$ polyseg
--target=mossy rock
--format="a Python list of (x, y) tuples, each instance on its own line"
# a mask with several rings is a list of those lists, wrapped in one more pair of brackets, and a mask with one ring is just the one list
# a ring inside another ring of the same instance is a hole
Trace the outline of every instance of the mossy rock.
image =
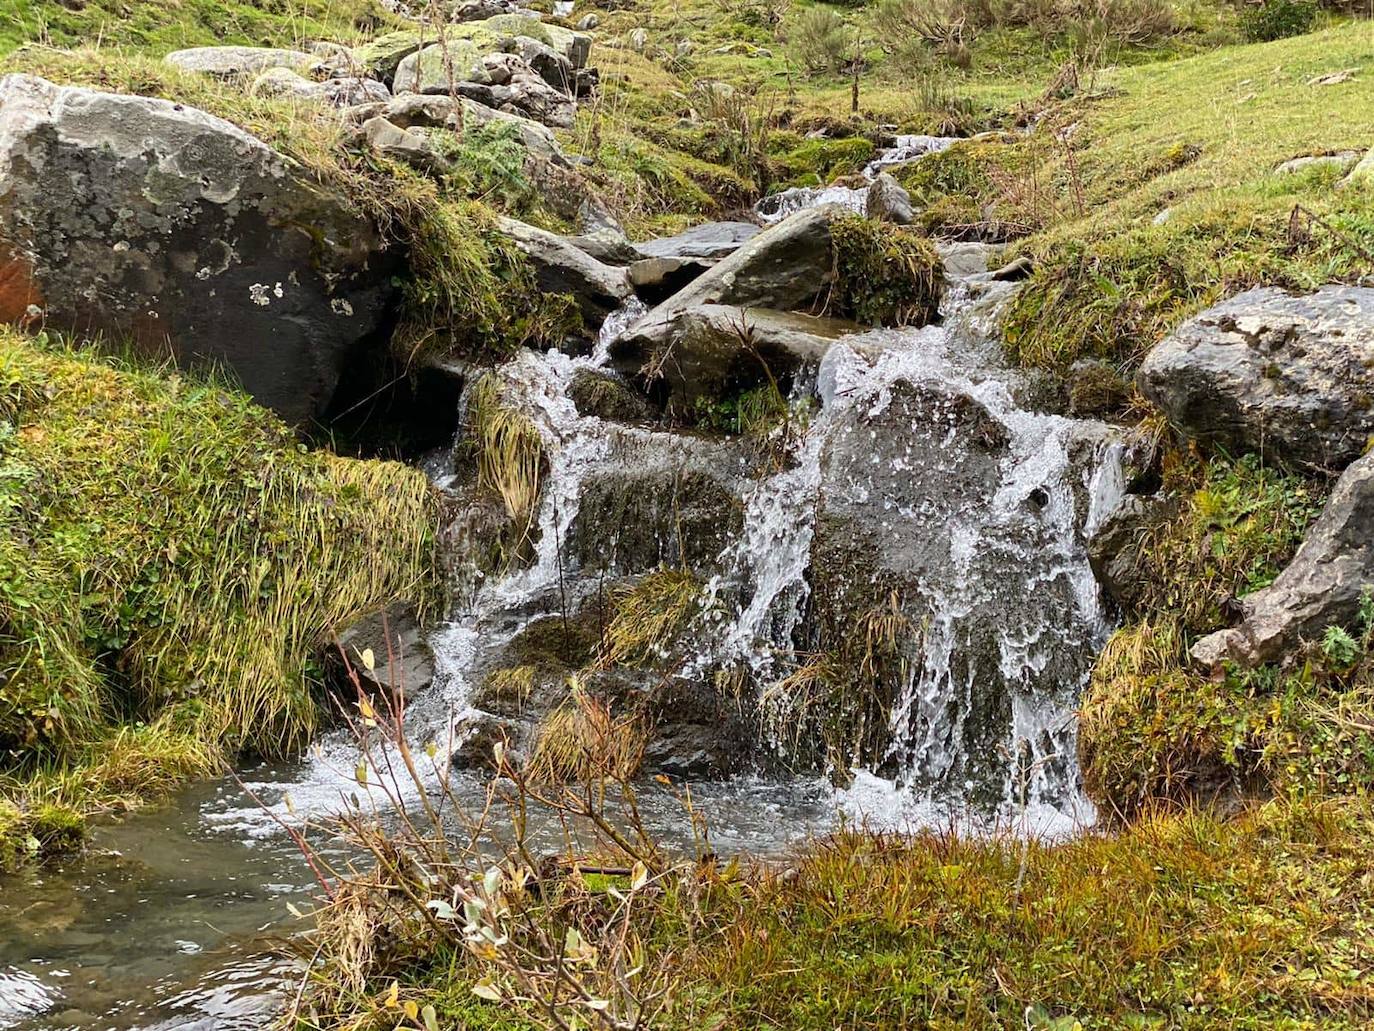
[(839, 177), (859, 172), (875, 154), (876, 148), (871, 141), (863, 136), (843, 139), (818, 139), (808, 140), (790, 151), (770, 158), (774, 179), (780, 188), (824, 185)]
[(836, 279), (831, 304), (831, 314), (874, 325), (924, 325), (936, 318), (944, 283), (943, 263), (933, 242), (916, 230), (854, 216), (845, 216), (832, 221), (831, 233)]
[(622, 422), (637, 422), (647, 420), (652, 414), (647, 401), (622, 380), (609, 374), (581, 368), (574, 376), (569, 386), (568, 394), (580, 415), (597, 417), (607, 420)]

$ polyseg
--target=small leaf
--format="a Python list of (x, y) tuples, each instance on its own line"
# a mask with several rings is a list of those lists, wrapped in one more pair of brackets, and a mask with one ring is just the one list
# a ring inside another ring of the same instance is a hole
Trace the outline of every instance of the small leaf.
[(453, 908), (450, 903), (442, 899), (434, 899), (426, 902), (426, 908), (432, 911), (437, 919), (451, 921), (457, 919), (457, 913)]
[(365, 786), (367, 783), (367, 766), (365, 761), (360, 760), (355, 767), (355, 778), (358, 783)]
[(365, 648), (360, 654), (360, 660), (367, 671), (371, 672), (375, 670), (375, 656), (372, 648)]
[(384, 1002), (385, 1007), (393, 1009), (398, 1008), (399, 1002), (399, 982), (393, 980), (390, 990), (387, 995)]
[(422, 1016), (423, 1022), (427, 1031), (439, 1031), (439, 1026), (436, 1011), (434, 1005), (426, 1005), (422, 1011)]
[(407, 1018), (413, 1021), (418, 1019), (419, 1011), (417, 1003), (412, 1000), (406, 1000), (402, 1005), (402, 1009)]
[(484, 891), (489, 897), (494, 896), (501, 884), (503, 877), (502, 872), (499, 867), (493, 866), (485, 872), (483, 880), (483, 887)]
[(493, 1002), (501, 1002), (503, 998), (499, 990), (493, 985), (489, 979), (483, 979), (472, 986), (472, 990), (473, 994), (485, 1000)]
[(631, 890), (634, 891), (638, 890), (646, 884), (649, 878), (648, 870), (642, 862), (637, 861), (634, 865), (632, 870), (631, 885)]

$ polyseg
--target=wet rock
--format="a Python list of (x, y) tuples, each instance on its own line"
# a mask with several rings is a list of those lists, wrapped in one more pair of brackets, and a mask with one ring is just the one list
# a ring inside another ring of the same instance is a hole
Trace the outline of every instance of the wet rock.
[(582, 17), (576, 24), (577, 31), (585, 33), (590, 32), (598, 27), (600, 23), (600, 17), (594, 11)]
[(649, 303), (659, 303), (685, 287), (711, 267), (708, 263), (695, 259), (657, 257), (638, 259), (628, 265), (630, 281), (639, 297)]
[(718, 694), (709, 684), (671, 677), (652, 692), (646, 709), (650, 730), (644, 756), (644, 768), (677, 778), (696, 779), (719, 778), (742, 772), (748, 767), (757, 735), (756, 722), (743, 716), (737, 703)]
[(461, 714), (455, 722), (455, 746), (450, 760), (456, 768), (494, 771), (497, 767), (496, 758), (498, 745), (511, 765), (518, 767), (526, 761), (525, 747), (533, 739), (535, 727), (532, 721), (508, 717), (501, 717), (479, 710), (470, 710)]
[(634, 245), (640, 255), (647, 257), (717, 260), (727, 257), (761, 232), (760, 227), (752, 223), (735, 221), (702, 223), (674, 236), (655, 239)]
[(1293, 295), (1276, 288), (1254, 288), (1217, 305), (1183, 324), (1148, 355), (1137, 377), (1141, 391), (1163, 409), (1172, 423), (1188, 436), (1217, 445), (1235, 454), (1255, 451), (1280, 462), (1317, 470), (1340, 470), (1364, 452), (1374, 432), (1374, 289), (1328, 286), (1306, 295)]
[(344, 365), (382, 323), (394, 295), (392, 263), (376, 232), (349, 202), (322, 189), (287, 159), (236, 126), (191, 107), (154, 99), (60, 86), (27, 75), (0, 78), (0, 321), (18, 321), (35, 305), (54, 328), (130, 341), (137, 351), (190, 366), (211, 363), (225, 367), (259, 401), (292, 422), (302, 422), (325, 410)]
[(619, 308), (632, 294), (628, 276), (624, 269), (602, 264), (562, 237), (508, 218), (500, 218), (499, 223), (501, 229), (531, 262), (540, 289), (548, 292), (569, 294), (574, 298), (587, 324), (592, 327), (599, 326), (609, 313)]
[(599, 228), (592, 231), (567, 238), (569, 242), (603, 263), (618, 266), (627, 266), (642, 259), (640, 251), (628, 241), (623, 232), (617, 229)]
[(603, 570), (622, 577), (647, 572), (666, 564), (698, 571), (715, 570), (722, 552), (742, 527), (741, 480), (725, 471), (728, 466), (696, 459), (670, 466), (648, 462), (608, 469), (589, 475), (583, 483), (577, 517), (569, 531), (569, 550), (584, 570)]
[(663, 303), (651, 315), (661, 319), (666, 313), (702, 304), (729, 305), (787, 310), (804, 306), (828, 289), (833, 264), (830, 227), (833, 220), (846, 212), (837, 205), (825, 205), (797, 212), (748, 240), (689, 286)]
[[(956, 379), (891, 379), (878, 391), (854, 395), (833, 417), (821, 457), (817, 513), (810, 554), (812, 596), (808, 631), (825, 649), (843, 648), (862, 637), (875, 613), (887, 626), (900, 616), (886, 676), (877, 676), (844, 698), (838, 721), (868, 732), (861, 753), (875, 763), (888, 756), (893, 726), (905, 760), (925, 784), (979, 804), (996, 804), (1007, 789), (1007, 751), (1014, 716), (1030, 699), (1063, 698), (1067, 685), (1081, 684), (1097, 653), (1099, 622), (1081, 601), (1092, 576), (1073, 543), (1086, 511), (1086, 473), (1102, 445), (1105, 428), (1005, 412), (995, 392), (974, 390)], [(1065, 774), (1063, 744), (1047, 729), (1030, 743), (1045, 764)], [(903, 669), (915, 667), (917, 683), (909, 689)], [(1026, 448), (1039, 457), (1027, 463)]]
[(368, 146), (380, 156), (412, 167), (423, 172), (443, 172), (450, 164), (422, 135), (398, 127), (383, 117), (373, 117), (362, 125), (362, 136)]
[(166, 54), (165, 61), (181, 70), (207, 74), (222, 78), (238, 78), (252, 76), (272, 68), (283, 68), (304, 71), (316, 60), (311, 54), (302, 51), (241, 46), (213, 46), (185, 49)]
[(1269, 587), (1241, 599), (1243, 618), (1238, 626), (1207, 636), (1195, 644), (1190, 655), (1202, 666), (1213, 667), (1227, 659), (1249, 668), (1299, 654), (1302, 643), (1319, 641), (1329, 626), (1355, 629), (1362, 598), (1374, 588), (1374, 451), (1351, 464), (1340, 476), (1321, 515), (1311, 527), (1293, 560)]
[(884, 172), (876, 177), (868, 190), (866, 212), (869, 217), (879, 220), (901, 225), (910, 225), (914, 219), (914, 212), (910, 195), (892, 176)]
[[(333, 691), (346, 701), (351, 701), (352, 687), (347, 677), (344, 659), (357, 675), (364, 690), (392, 701), (412, 699), (431, 685), (435, 674), (434, 657), (412, 608), (402, 605), (394, 605), (359, 620), (340, 633), (327, 661), (327, 675)], [(373, 669), (367, 670), (364, 654), (370, 650), (373, 660)]]
[(802, 367), (815, 367), (836, 339), (864, 331), (862, 326), (842, 320), (796, 314), (769, 309), (697, 303), (681, 310), (652, 311), (611, 344), (611, 359), (618, 370), (642, 383), (674, 413), (689, 413), (698, 399), (716, 400), (765, 383), (771, 377), (784, 385)]
[(1171, 495), (1160, 494), (1152, 496), (1127, 495), (1089, 541), (1089, 558), (1099, 583), (1118, 605), (1128, 610), (1132, 609), (1139, 603), (1143, 591), (1148, 585), (1148, 579), (1140, 570), (1140, 555), (1150, 549), (1153, 535), (1174, 519), (1180, 510), (1179, 500)]
[(620, 379), (609, 374), (587, 369), (579, 369), (574, 375), (568, 389), (568, 395), (580, 415), (598, 417), (606, 420), (622, 422), (637, 422), (649, 419), (652, 413), (647, 401)]

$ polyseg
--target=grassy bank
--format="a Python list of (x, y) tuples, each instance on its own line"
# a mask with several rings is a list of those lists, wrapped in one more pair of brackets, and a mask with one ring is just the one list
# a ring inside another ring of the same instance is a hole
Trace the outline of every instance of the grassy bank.
[(350, 461), (304, 449), (290, 431), (246, 397), (218, 384), (112, 365), (51, 341), (0, 330), (0, 785), (0, 839), (32, 849), (90, 810), (121, 807), (214, 767), (224, 755), (244, 750), (278, 755), (307, 741), (320, 714), (308, 661), (329, 631), (397, 597), (431, 607), (436, 596), (434, 545), (437, 512), (424, 476), (399, 464)]

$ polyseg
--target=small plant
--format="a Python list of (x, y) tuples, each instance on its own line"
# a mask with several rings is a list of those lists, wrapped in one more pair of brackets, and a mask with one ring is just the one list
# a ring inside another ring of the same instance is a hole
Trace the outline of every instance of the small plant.
[(618, 590), (613, 599), (613, 615), (606, 628), (599, 663), (603, 669), (622, 663), (632, 666), (646, 664), (661, 657), (665, 649), (699, 609), (702, 583), (691, 571), (684, 569), (661, 568), (644, 576), (636, 585)]
[(533, 521), (544, 468), (543, 440), (537, 429), (527, 416), (502, 399), (499, 383), (494, 374), (487, 374), (475, 385), (469, 405), (469, 427), (477, 458), (479, 486), (500, 496), (516, 529), (517, 543), (527, 537)]
[(1345, 629), (1334, 625), (1327, 628), (1321, 641), (1321, 650), (1325, 658), (1335, 669), (1342, 670), (1352, 668), (1362, 652), (1359, 642)]
[(1265, 0), (1259, 4), (1249, 6), (1241, 18), (1241, 27), (1246, 38), (1253, 42), (1267, 42), (1304, 34), (1311, 31), (1315, 24), (1317, 13), (1317, 6), (1307, 0)]
[(792, 52), (800, 64), (811, 74), (831, 73), (840, 70), (849, 59), (850, 37), (844, 19), (832, 10), (822, 5), (803, 9), (795, 19), (789, 31), (789, 40)]

